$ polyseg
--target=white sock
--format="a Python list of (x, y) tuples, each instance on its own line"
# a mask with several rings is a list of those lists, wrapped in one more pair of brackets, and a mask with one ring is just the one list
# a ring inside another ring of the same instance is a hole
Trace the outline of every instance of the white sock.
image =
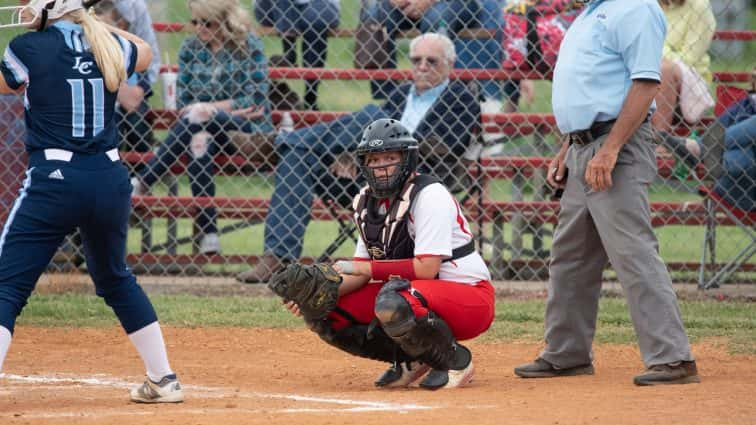
[(173, 373), (170, 367), (163, 337), (159, 323), (156, 321), (128, 335), (134, 345), (142, 358), (146, 368), (148, 378), (154, 382), (157, 382), (165, 376)]
[(5, 357), (9, 348), (11, 342), (12, 336), (10, 332), (6, 327), (0, 326), (0, 372), (2, 372), (3, 365)]

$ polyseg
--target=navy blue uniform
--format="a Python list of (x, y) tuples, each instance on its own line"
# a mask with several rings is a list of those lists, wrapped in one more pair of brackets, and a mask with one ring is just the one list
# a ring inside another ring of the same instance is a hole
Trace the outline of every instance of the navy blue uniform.
[[(115, 312), (128, 334), (158, 320), (153, 307), (125, 263), (126, 245), (131, 187), (126, 167), (120, 162), (117, 151), (117, 125), (114, 115), (117, 93), (109, 92), (79, 25), (60, 20), (45, 31), (25, 33), (13, 39), (6, 49), (0, 69), (8, 86), (15, 89), (26, 84), (25, 100), (27, 133), (26, 148), (29, 154), (29, 166), (24, 183), (0, 235), (0, 325), (12, 331), (17, 317), (31, 293), (36, 282), (65, 236), (77, 228), (81, 230), (88, 269), (96, 287), (96, 291)], [(132, 75), (137, 59), (137, 48), (132, 42), (114, 34), (121, 46), (127, 74)]]

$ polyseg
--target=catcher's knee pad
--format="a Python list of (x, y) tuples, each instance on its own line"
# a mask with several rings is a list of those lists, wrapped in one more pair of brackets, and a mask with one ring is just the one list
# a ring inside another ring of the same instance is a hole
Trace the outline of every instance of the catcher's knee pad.
[(352, 355), (377, 360), (389, 362), (404, 362), (413, 360), (407, 354), (403, 352), (397, 343), (391, 338), (379, 327), (372, 327), (362, 324), (352, 324), (337, 331), (333, 331), (326, 335), (319, 334), (322, 339), (329, 344)]
[(451, 330), (444, 320), (430, 311), (427, 316), (420, 317), (413, 321), (415, 325), (405, 333), (394, 338), (405, 353), (420, 360), (438, 370), (446, 370), (457, 368), (458, 364), (466, 364), (470, 351), (458, 344)]
[(409, 302), (401, 295), (397, 291), (410, 289), (409, 281), (404, 280), (400, 280), (391, 280), (384, 285), (379, 292), (375, 303), (374, 312), (376, 317), (385, 331), (390, 337), (395, 338), (407, 333), (411, 329), (416, 326), (414, 313)]

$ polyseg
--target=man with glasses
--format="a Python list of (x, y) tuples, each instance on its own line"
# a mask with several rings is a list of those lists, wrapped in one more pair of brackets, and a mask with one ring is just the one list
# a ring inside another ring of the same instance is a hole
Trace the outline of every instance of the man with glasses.
[[(449, 76), (456, 57), (454, 46), (449, 37), (429, 32), (413, 39), (410, 46), (413, 82), (400, 85), (382, 106), (370, 104), (358, 111), (330, 122), (279, 135), (276, 140), (277, 152), (280, 158), (276, 169), (275, 187), (265, 227), (264, 254), (257, 267), (237, 275), (237, 279), (246, 283), (266, 282), (281, 266), (300, 257), (304, 235), (310, 216), (313, 192), (349, 200), (360, 190), (353, 173), (344, 173), (348, 178), (336, 179), (328, 171), (339, 156), (356, 148), (355, 142), (369, 123), (381, 118), (392, 118), (400, 121), (420, 143), (422, 161), (420, 169), (424, 172), (433, 174), (452, 184), (454, 177), (451, 172), (461, 161), (462, 156), (478, 128), (480, 120), (480, 108), (475, 97), (463, 81), (449, 81)], [(347, 168), (354, 168), (354, 161), (347, 161)]]
[[(364, 2), (360, 18), (361, 22), (368, 27), (385, 27), (387, 37), (384, 46), (388, 61), (385, 68), (397, 68), (397, 35), (401, 30), (417, 29), (421, 32), (435, 32), (447, 35), (453, 40), (457, 52), (456, 69), (500, 69), (502, 61), (502, 41), (504, 26), (504, 17), (502, 11), (505, 2), (500, 0), (376, 0)], [(483, 112), (488, 113), (500, 112), (502, 105), (502, 88), (499, 81), (482, 79), (479, 83)], [(394, 81), (371, 81), (371, 87), (374, 98), (385, 99), (396, 87)], [(481, 28), (493, 32), (492, 38), (468, 39), (460, 37), (459, 33), (474, 28)]]

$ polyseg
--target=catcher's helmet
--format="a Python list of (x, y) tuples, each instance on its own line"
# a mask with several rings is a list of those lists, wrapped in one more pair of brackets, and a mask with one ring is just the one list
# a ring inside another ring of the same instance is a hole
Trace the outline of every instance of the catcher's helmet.
[(12, 13), (9, 23), (4, 15), (0, 23), (0, 28), (21, 27), (32, 27), (33, 24), (37, 30), (42, 30), (45, 28), (47, 21), (59, 18), (69, 12), (76, 10), (85, 8), (83, 0), (30, 0), (28, 4), (17, 6), (8, 6), (0, 7), (0, 13)]
[[(357, 147), (356, 154), (359, 167), (375, 197), (386, 198), (399, 192), (408, 178), (415, 172), (418, 161), (418, 142), (399, 121), (392, 119), (378, 119), (367, 126)], [(376, 177), (375, 171), (386, 167), (369, 167), (366, 163), (366, 154), (399, 151), (403, 157), (398, 165), (398, 169), (387, 181)]]

